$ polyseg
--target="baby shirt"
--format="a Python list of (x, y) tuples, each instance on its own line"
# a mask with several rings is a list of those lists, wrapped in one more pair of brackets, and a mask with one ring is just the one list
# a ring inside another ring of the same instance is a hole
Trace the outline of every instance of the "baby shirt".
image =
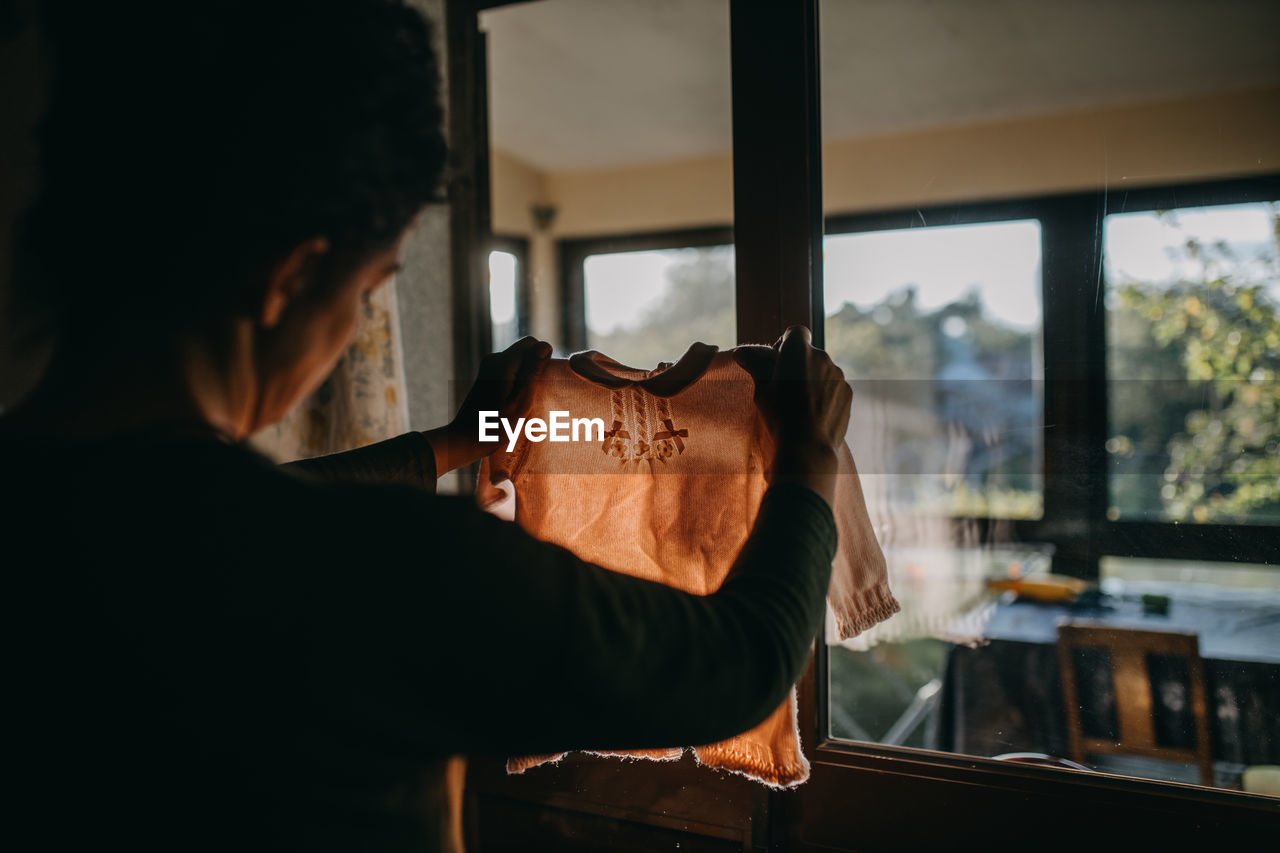
[[(534, 536), (567, 547), (580, 558), (606, 568), (706, 596), (720, 587), (751, 530), (767, 485), (765, 474), (773, 455), (772, 441), (754, 401), (754, 382), (733, 351), (695, 342), (677, 362), (648, 370), (627, 367), (593, 350), (547, 361), (538, 375), (525, 416), (550, 420), (552, 412), (566, 412), (569, 419), (601, 419), (605, 429), (581, 430), (568, 441), (532, 440), (524, 433), (512, 444), (501, 434), (499, 450), (482, 462), (477, 492), (481, 505), (493, 510), (514, 492), (514, 520)], [(900, 610), (888, 584), (885, 562), (871, 525), (851, 452), (843, 443), (839, 450), (834, 513), (839, 541), (828, 591), (828, 614), (839, 639), (851, 638)], [(807, 780), (810, 765), (800, 750), (795, 690), (765, 722), (728, 740), (693, 747), (697, 760), (705, 765), (742, 774), (771, 786), (790, 787)], [(673, 761), (683, 755), (683, 745), (662, 749), (617, 750), (599, 753)], [(562, 754), (510, 758), (507, 772), (519, 773)]]

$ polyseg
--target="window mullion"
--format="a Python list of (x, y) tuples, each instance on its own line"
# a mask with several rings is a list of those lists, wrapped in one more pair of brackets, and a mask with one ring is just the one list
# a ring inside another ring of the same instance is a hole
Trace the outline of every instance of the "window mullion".
[(1044, 318), (1044, 537), (1055, 545), (1054, 572), (1094, 579), (1098, 573), (1097, 533), (1102, 524), (1106, 501), (1105, 428), (1106, 424), (1105, 315), (1101, 246), (1104, 198), (1096, 195), (1054, 200), (1042, 213), (1042, 266)]
[(730, 5), (733, 105), (734, 216), (737, 325), (738, 342), (772, 342), (788, 325), (802, 323), (811, 326), (815, 344), (821, 345), (822, 269), (821, 125), (819, 107), (817, 0), (770, 5), (749, 0), (732, 0)]

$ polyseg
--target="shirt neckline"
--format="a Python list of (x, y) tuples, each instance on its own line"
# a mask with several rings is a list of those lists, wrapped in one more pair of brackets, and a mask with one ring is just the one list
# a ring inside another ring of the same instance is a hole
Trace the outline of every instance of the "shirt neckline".
[(660, 364), (652, 370), (630, 367), (595, 350), (589, 350), (575, 353), (568, 358), (569, 368), (578, 376), (595, 384), (614, 389), (637, 386), (656, 396), (669, 397), (686, 388), (705, 373), (718, 350), (717, 346), (694, 342), (674, 364), (666, 363)]

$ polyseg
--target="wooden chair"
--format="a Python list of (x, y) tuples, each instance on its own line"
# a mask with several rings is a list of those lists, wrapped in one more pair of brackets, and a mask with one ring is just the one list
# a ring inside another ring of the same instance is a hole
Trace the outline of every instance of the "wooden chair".
[[(1141, 630), (1080, 623), (1059, 625), (1058, 647), (1071, 759), (1084, 764), (1087, 754), (1120, 754), (1176, 761), (1198, 766), (1201, 784), (1212, 786), (1214, 782), (1204, 669), (1196, 634)], [(1168, 724), (1160, 726), (1152, 668), (1164, 671), (1166, 683), (1186, 686), (1191, 723), (1190, 731), (1173, 731)], [(1186, 743), (1188, 733), (1194, 742)]]

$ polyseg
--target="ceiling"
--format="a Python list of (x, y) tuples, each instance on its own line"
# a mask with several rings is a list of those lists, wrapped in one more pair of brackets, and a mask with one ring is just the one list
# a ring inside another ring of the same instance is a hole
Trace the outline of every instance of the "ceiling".
[[(1107, 104), (1166, 99), (1211, 92), (1280, 85), (1280, 0), (823, 0), (820, 6), (823, 137), (836, 139), (1067, 111)], [(728, 152), (731, 146), (730, 59), (727, 0), (538, 0), (486, 11), (480, 20), (489, 37), (491, 136), (494, 146), (546, 171), (586, 170)]]

